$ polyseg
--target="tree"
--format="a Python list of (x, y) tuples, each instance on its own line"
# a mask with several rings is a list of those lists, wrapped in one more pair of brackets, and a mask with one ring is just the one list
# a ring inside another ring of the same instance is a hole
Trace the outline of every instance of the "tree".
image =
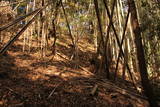
[(131, 21), (133, 32), (135, 37), (135, 41), (137, 52), (137, 56), (138, 62), (141, 78), (142, 85), (144, 90), (145, 95), (148, 97), (148, 101), (149, 101), (151, 107), (158, 107), (158, 106), (155, 99), (153, 94), (153, 90), (149, 80), (148, 75), (146, 63), (145, 58), (144, 49), (142, 43), (142, 37), (140, 28), (138, 20), (136, 8), (134, 0), (128, 0), (128, 4), (130, 9), (131, 15)]

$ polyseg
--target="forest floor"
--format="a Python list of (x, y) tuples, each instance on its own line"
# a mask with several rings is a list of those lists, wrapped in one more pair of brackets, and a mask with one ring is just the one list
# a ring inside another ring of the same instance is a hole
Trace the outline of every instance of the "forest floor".
[[(79, 44), (78, 55), (78, 59), (75, 61), (69, 60), (73, 52), (72, 48), (68, 44), (64, 38), (60, 38), (57, 43), (57, 52), (53, 59), (51, 54), (47, 53), (45, 58), (40, 58), (40, 52), (36, 51), (38, 50), (35, 39), (33, 42), (30, 53), (26, 52), (22, 52), (23, 44), (23, 40), (21, 39), (17, 41), (10, 48), (6, 55), (0, 57), (0, 106), (5, 107), (147, 107), (148, 104), (144, 96), (139, 94), (132, 86), (129, 82), (118, 80), (116, 83), (112, 81), (106, 79), (105, 74), (102, 73), (94, 74), (93, 69), (89, 62), (89, 58), (91, 58), (91, 55), (94, 54), (93, 45), (86, 40), (80, 40)], [(90, 94), (94, 89), (96, 90), (94, 94)]]

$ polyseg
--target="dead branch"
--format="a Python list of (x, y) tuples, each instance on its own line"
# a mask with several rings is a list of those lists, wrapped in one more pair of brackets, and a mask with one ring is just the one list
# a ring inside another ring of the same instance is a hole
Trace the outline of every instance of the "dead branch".
[(50, 3), (49, 3), (41, 8), (37, 10), (36, 14), (35, 14), (25, 26), (12, 38), (0, 51), (0, 55), (3, 55), (4, 51), (5, 53), (9, 47), (19, 38), (22, 34), (32, 23), (35, 19), (35, 17), (39, 15), (39, 13), (41, 13), (46, 7), (52, 3), (51, 1)]
[(96, 83), (95, 85), (91, 92), (91, 94), (93, 97), (98, 89), (98, 85)]
[(85, 68), (79, 65), (79, 68), (84, 71), (93, 76), (94, 76), (94, 74)]
[(11, 6), (12, 5), (22, 3), (27, 2), (29, 1), (25, 1), (24, 0), (15, 2), (5, 5), (1, 5), (0, 8), (3, 7)]
[(5, 87), (6, 89), (13, 93), (13, 94), (22, 98), (25, 99), (26, 97), (20, 94), (14, 90), (8, 87)]
[(0, 32), (6, 29), (7, 29), (12, 26), (23, 20), (28, 17), (34, 14), (38, 11), (40, 10), (40, 8), (38, 9), (34, 10), (36, 11), (31, 12), (26, 15), (23, 16), (16, 19), (12, 22), (11, 22), (8, 24), (1, 27), (0, 28)]
[(58, 87), (59, 86), (64, 82), (60, 82), (62, 83), (57, 84), (55, 88), (54, 86), (54, 88), (51, 92), (47, 98), (48, 99), (53, 95), (55, 91)]
[(42, 9), (38, 10), (37, 12), (25, 26), (12, 38), (0, 51), (0, 55), (2, 55), (6, 50), (7, 52), (7, 50), (15, 41), (16, 40), (20, 37), (25, 30), (30, 26), (28, 25), (31, 25), (35, 18), (42, 10)]
[(97, 82), (98, 85), (106, 88), (110, 88), (119, 93), (123, 95), (128, 96), (133, 99), (137, 99), (137, 97), (143, 99), (143, 100), (147, 100), (147, 97), (141, 95), (137, 93), (132, 92), (125, 89), (117, 86), (114, 84), (110, 82), (106, 79), (105, 80), (103, 79), (99, 79), (101, 80)]

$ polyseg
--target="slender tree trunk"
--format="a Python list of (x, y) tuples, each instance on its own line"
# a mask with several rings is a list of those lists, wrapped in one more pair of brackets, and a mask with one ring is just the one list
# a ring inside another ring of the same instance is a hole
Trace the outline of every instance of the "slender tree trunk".
[[(131, 58), (132, 64), (132, 68), (134, 69), (131, 69), (135, 72), (138, 72), (139, 71), (137, 61), (135, 58), (136, 57), (133, 57), (135, 53), (135, 44), (132, 42), (130, 42), (131, 52), (130, 54), (132, 55)], [(134, 39), (133, 35), (134, 37), (131, 24), (131, 17), (129, 18), (130, 22), (129, 20), (129, 25), (130, 37), (131, 41), (134, 41)]]
[(144, 90), (145, 95), (148, 97), (148, 101), (149, 101), (151, 107), (158, 107), (158, 105), (155, 100), (153, 93), (153, 90), (149, 80), (147, 70), (145, 58), (143, 45), (142, 44), (142, 38), (140, 29), (138, 20), (136, 8), (134, 0), (128, 0), (129, 7), (131, 12), (131, 22), (133, 31), (135, 38), (135, 42), (137, 51), (137, 55), (138, 61), (140, 72), (142, 85)]
[[(97, 0), (94, 0), (95, 9), (98, 22), (98, 25), (101, 38), (102, 44), (102, 46), (104, 50), (102, 61), (104, 61), (104, 63), (101, 63), (105, 65), (105, 69), (107, 73), (107, 77), (109, 80), (110, 77), (108, 64), (108, 60), (106, 54), (106, 47), (103, 35), (102, 23), (100, 22), (102, 22), (100, 16), (98, 2)], [(100, 44), (98, 45), (101, 45), (101, 41)], [(100, 46), (99, 47), (100, 49)]]
[(74, 41), (74, 37), (73, 37), (71, 29), (70, 24), (68, 20), (68, 19), (64, 6), (62, 0), (60, 0), (60, 2), (64, 15), (67, 25), (69, 32), (70, 37), (72, 42), (72, 45), (75, 45)]

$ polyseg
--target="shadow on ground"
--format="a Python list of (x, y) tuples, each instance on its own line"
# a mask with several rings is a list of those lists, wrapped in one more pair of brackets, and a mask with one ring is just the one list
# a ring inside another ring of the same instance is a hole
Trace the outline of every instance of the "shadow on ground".
[[(42, 107), (85, 107), (122, 107), (126, 106), (127, 107), (132, 107), (136, 104), (137, 105), (147, 106), (139, 99), (135, 100), (127, 96), (118, 93), (109, 87), (105, 88), (101, 86), (99, 86), (95, 94), (91, 96), (91, 92), (94, 88), (98, 81), (95, 80), (95, 76), (85, 76), (79, 72), (73, 71), (68, 69), (64, 70), (64, 66), (66, 68), (72, 68), (72, 64), (68, 61), (61, 62), (52, 60), (53, 61), (46, 61), (38, 60), (40, 61), (30, 62), (36, 58), (29, 54), (18, 54), (14, 56), (10, 53), (6, 56), (1, 56), (0, 61), (0, 106), (13, 107)], [(89, 55), (93, 53), (85, 52), (79, 50), (79, 56), (82, 61), (80, 64), (83, 68), (89, 66), (88, 59)], [(50, 67), (54, 67), (59, 71), (63, 70), (59, 75), (47, 74), (45, 70), (41, 69), (40, 68), (41, 72), (35, 71), (41, 67)], [(67, 47), (59, 45), (58, 47), (64, 51), (56, 50), (59, 52), (61, 52), (69, 57), (71, 56), (72, 50)], [(16, 52), (20, 52), (20, 49), (22, 49), (21, 45), (14, 45), (9, 51)], [(69, 72), (78, 75), (74, 77), (71, 76), (67, 78), (63, 78), (61, 75)], [(18, 59), (26, 61), (27, 59), (26, 65), (22, 66), (21, 65), (22, 62), (19, 62), (19, 65), (15, 64)]]

